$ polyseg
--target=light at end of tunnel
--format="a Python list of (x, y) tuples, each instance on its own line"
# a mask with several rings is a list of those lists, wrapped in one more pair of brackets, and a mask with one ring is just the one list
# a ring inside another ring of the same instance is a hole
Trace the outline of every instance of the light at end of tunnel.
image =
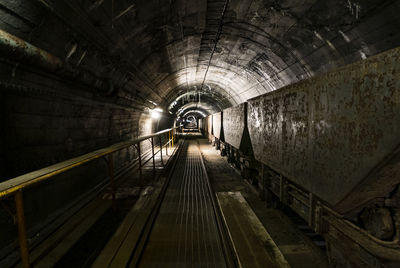
[(159, 119), (161, 116), (161, 112), (162, 114), (163, 110), (159, 108), (155, 108), (155, 109), (150, 110), (150, 112), (152, 119)]

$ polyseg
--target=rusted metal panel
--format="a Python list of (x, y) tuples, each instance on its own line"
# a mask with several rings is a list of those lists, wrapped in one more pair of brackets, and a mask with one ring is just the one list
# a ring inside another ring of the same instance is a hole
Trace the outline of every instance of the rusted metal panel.
[(18, 60), (25, 64), (37, 66), (51, 72), (57, 72), (57, 74), (74, 81), (78, 81), (85, 84), (100, 90), (107, 95), (111, 94), (114, 90), (114, 88), (117, 84), (115, 79), (111, 79), (100, 77), (93, 72), (88, 70), (70, 66), (64, 61), (48, 52), (33, 45), (15, 36), (0, 29), (0, 54), (14, 60)]
[(369, 172), (398, 146), (400, 134), (400, 47), (355, 64), (349, 65), (318, 77), (289, 86), (253, 99), (248, 102), (248, 127), (256, 159), (280, 172), (296, 183), (333, 205), (347, 197), (363, 180)]
[(204, 118), (203, 121), (203, 128), (206, 134), (207, 132), (208, 134), (208, 116)]
[(392, 193), (399, 183), (400, 171), (400, 145), (392, 154), (387, 156), (387, 161), (384, 161), (371, 172), (368, 175), (349, 195), (335, 206), (336, 211), (344, 214), (353, 209), (361, 207), (370, 200), (375, 198), (384, 196), (389, 199), (387, 193)]
[(40, 66), (47, 69), (52, 71), (56, 71), (62, 68), (63, 64), (62, 60), (47, 52), (41, 49), (34, 46), (27, 42), (0, 29), (0, 50), (4, 55), (8, 55), (23, 61), (31, 64), (36, 63)]
[(239, 149), (240, 145), (246, 125), (245, 123), (246, 119), (245, 116), (246, 110), (246, 103), (242, 103), (242, 104), (226, 109), (222, 112), (224, 113), (223, 120), (223, 128), (225, 141), (234, 147)]
[(216, 138), (221, 139), (222, 121), (222, 112), (219, 112), (212, 115), (213, 133), (213, 134)]
[(213, 118), (212, 120), (213, 116), (211, 115), (210, 114), (207, 118), (207, 131), (211, 136), (213, 132)]

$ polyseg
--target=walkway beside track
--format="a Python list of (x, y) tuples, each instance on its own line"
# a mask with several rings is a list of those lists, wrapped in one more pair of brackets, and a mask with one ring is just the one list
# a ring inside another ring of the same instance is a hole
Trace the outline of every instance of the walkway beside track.
[(223, 191), (216, 194), (212, 188), (208, 175), (197, 138), (187, 136), (179, 142), (179, 148), (171, 163), (168, 174), (162, 175), (152, 190), (146, 191), (133, 206), (123, 222), (96, 260), (92, 267), (96, 268), (109, 267), (241, 267), (273, 267), (285, 268), (290, 267), (280, 250), (245, 200), (239, 192)]
[(226, 265), (221, 237), (215, 212), (206, 170), (203, 165), (201, 155), (196, 143), (192, 142), (184, 142), (184, 147), (179, 157), (164, 198), (139, 265), (141, 267), (191, 267), (194, 263), (196, 266), (219, 267), (226, 267)]

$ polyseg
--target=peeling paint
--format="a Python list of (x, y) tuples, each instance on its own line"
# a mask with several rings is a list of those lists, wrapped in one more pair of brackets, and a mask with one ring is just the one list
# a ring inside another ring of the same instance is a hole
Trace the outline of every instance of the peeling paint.
[(223, 123), (224, 137), (226, 142), (239, 150), (242, 139), (244, 131), (245, 125), (245, 110), (246, 106), (244, 102), (243, 104), (238, 105), (224, 110)]
[(356, 2), (352, 2), (349, 0), (347, 0), (347, 4), (346, 6), (350, 11), (352, 15), (354, 15), (356, 19), (359, 19), (359, 14), (361, 9), (361, 5), (360, 4)]
[(335, 51), (337, 51), (334, 45), (328, 40), (326, 40), (326, 42), (331, 49)]
[(222, 135), (221, 136), (222, 132), (222, 112), (219, 112), (214, 114), (213, 113), (212, 118), (213, 134), (216, 138), (221, 139)]
[(361, 57), (363, 60), (367, 59), (367, 57), (365, 53), (361, 50), (359, 52)]
[(374, 167), (396, 148), (400, 134), (400, 104), (397, 97), (400, 93), (400, 63), (400, 48), (398, 48), (314, 78), (297, 83), (248, 101), (248, 126), (254, 152), (255, 158), (286, 176), (294, 182), (333, 205), (340, 201), (356, 187)]
[(314, 34), (319, 40), (324, 41), (325, 41), (323, 37), (322, 39), (322, 36), (316, 31), (314, 31)]
[(340, 30), (338, 31), (346, 42), (349, 43), (351, 42), (351, 39), (342, 31)]

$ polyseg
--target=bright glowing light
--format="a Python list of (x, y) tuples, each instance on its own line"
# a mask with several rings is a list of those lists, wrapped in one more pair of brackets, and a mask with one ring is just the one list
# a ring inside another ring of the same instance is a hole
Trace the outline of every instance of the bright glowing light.
[(155, 109), (150, 110), (151, 117), (154, 119), (159, 119), (161, 116), (161, 112), (162, 114), (163, 110), (159, 108), (155, 108)]

